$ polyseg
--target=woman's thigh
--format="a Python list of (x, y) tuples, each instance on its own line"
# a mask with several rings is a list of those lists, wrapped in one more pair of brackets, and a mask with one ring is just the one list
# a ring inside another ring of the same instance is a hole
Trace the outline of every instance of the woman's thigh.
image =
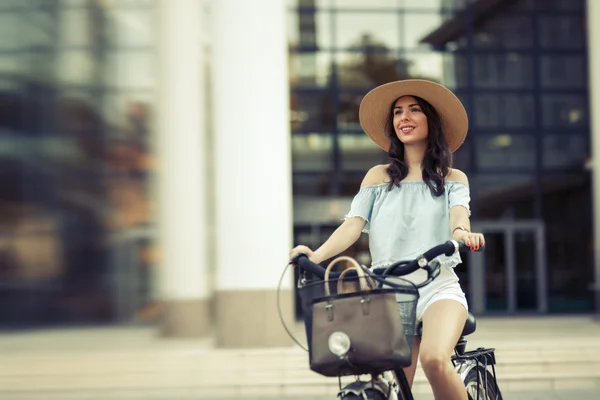
[(467, 311), (464, 304), (456, 300), (447, 298), (438, 300), (429, 305), (423, 315), (423, 331), (420, 346), (421, 361), (423, 357), (450, 357), (460, 337), (465, 325), (467, 315)]

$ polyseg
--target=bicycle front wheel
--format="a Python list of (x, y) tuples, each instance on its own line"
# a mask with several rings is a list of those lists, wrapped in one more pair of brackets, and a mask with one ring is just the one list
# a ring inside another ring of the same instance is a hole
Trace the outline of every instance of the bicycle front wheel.
[(491, 373), (485, 368), (481, 366), (477, 366), (469, 371), (464, 380), (464, 384), (466, 388), (469, 400), (503, 400), (501, 395), (495, 379)]

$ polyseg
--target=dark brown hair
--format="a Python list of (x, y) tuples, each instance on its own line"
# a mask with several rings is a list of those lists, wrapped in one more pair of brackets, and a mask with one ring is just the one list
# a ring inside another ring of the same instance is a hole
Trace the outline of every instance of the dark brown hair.
[[(440, 117), (437, 111), (430, 103), (419, 97), (413, 96), (426, 116), (428, 124), (427, 149), (422, 164), (422, 176), (423, 180), (429, 188), (434, 196), (441, 196), (444, 192), (444, 187), (445, 177), (447, 176), (452, 165), (452, 154), (444, 136)], [(389, 189), (395, 186), (399, 186), (401, 181), (408, 175), (408, 166), (404, 160), (405, 152), (404, 145), (397, 136), (393, 126), (393, 111), (394, 101), (391, 106), (392, 111), (386, 125), (386, 134), (390, 140), (390, 147), (388, 153), (390, 164), (386, 171), (391, 179)]]

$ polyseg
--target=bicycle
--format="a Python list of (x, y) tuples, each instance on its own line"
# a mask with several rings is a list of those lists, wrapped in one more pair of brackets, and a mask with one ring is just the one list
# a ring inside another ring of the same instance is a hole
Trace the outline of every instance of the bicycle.
[[(338, 397), (342, 400), (382, 400), (387, 399), (414, 400), (412, 392), (402, 368), (412, 364), (412, 336), (417, 329), (417, 335), (422, 327), (416, 327), (416, 300), (418, 300), (418, 289), (430, 283), (439, 275), (441, 263), (435, 258), (443, 254), (449, 256), (459, 251), (464, 252), (471, 250), (463, 243), (451, 240), (428, 250), (414, 260), (400, 261), (385, 268), (369, 269), (361, 265), (362, 272), (349, 270), (338, 273), (333, 273), (319, 265), (311, 262), (305, 254), (296, 255), (288, 265), (296, 265), (300, 271), (298, 286), (302, 303), (308, 347), (304, 348), (293, 336), (282, 321), (283, 325), (294, 341), (308, 352), (312, 363), (313, 352), (317, 345), (321, 351), (326, 346), (332, 354), (339, 358), (335, 373), (327, 372), (311, 364), (311, 370), (326, 376), (337, 376), (339, 384)], [(378, 290), (382, 293), (394, 292), (404, 335), (409, 339), (403, 345), (409, 347), (408, 357), (404, 356), (391, 367), (382, 371), (382, 365), (390, 366), (375, 360), (359, 363), (353, 360), (354, 345), (353, 338), (344, 332), (335, 332), (330, 335), (326, 344), (312, 342), (312, 327), (313, 307), (319, 302), (335, 298), (342, 298), (348, 294), (330, 292), (330, 289), (365, 278), (379, 285), (366, 291), (361, 287), (353, 294), (372, 295)], [(460, 375), (470, 400), (503, 400), (497, 381), (495, 368), (496, 360), (494, 348), (479, 348), (466, 352), (467, 341), (465, 337), (476, 331), (476, 319), (469, 311), (463, 331), (451, 357), (455, 371)], [(421, 268), (427, 271), (427, 279), (419, 285), (401, 278)], [(342, 387), (341, 376), (352, 376), (356, 377), (355, 381)], [(360, 376), (369, 376), (368, 380), (361, 380)]]

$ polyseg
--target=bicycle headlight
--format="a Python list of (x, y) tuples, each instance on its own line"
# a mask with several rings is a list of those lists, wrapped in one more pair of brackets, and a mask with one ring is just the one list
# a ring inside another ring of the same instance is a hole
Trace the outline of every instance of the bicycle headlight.
[(334, 332), (329, 336), (328, 343), (328, 347), (331, 352), (339, 357), (343, 357), (347, 354), (350, 349), (351, 343), (350, 339), (346, 333), (340, 332)]

